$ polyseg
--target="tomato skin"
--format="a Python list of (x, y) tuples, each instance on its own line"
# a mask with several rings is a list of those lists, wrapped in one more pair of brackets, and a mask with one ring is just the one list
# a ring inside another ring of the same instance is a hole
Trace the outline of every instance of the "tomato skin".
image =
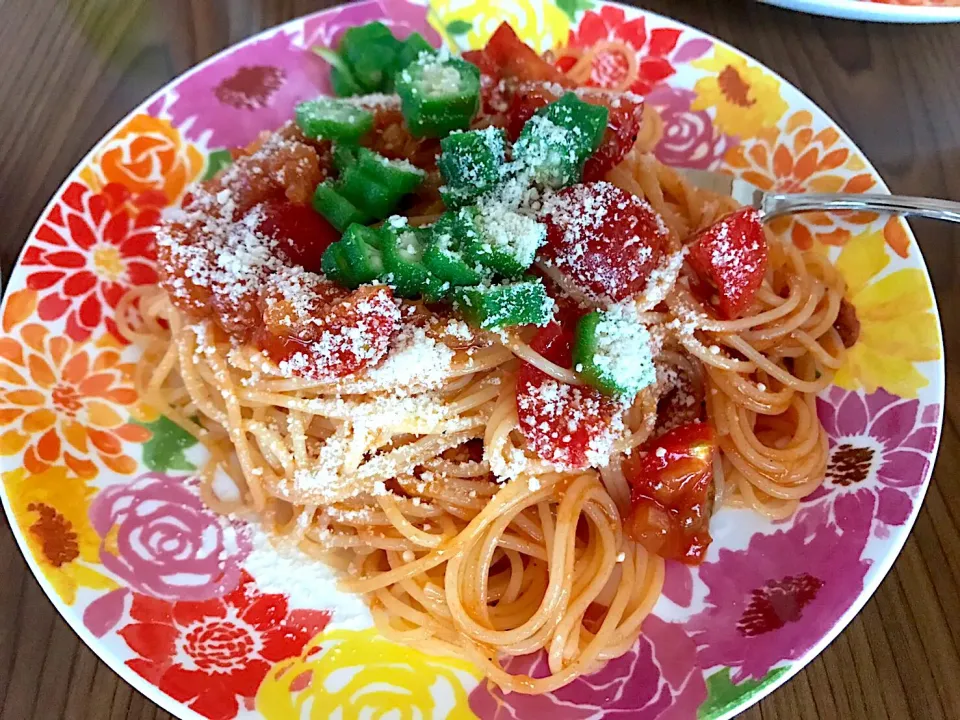
[(707, 280), (716, 288), (719, 300), (718, 311), (725, 319), (733, 319), (741, 316), (750, 306), (764, 278), (768, 261), (768, 249), (759, 212), (753, 208), (742, 208), (700, 232), (689, 243), (689, 263), (703, 279)]
[(549, 89), (539, 84), (521, 84), (512, 90), (506, 117), (505, 129), (508, 137), (512, 142), (516, 141), (527, 121), (540, 109), (558, 99), (557, 95)]
[(540, 218), (547, 225), (547, 242), (540, 251), (540, 257), (550, 263), (587, 294), (618, 301), (643, 291), (652, 272), (658, 267), (668, 238), (666, 228), (659, 217), (646, 202), (608, 182), (602, 181), (575, 185), (564, 189), (546, 203)]
[(556, 364), (567, 368), (572, 361), (573, 335), (571, 331), (555, 322), (551, 322), (537, 332), (530, 344), (531, 348), (547, 359)]
[[(554, 380), (534, 366), (523, 362), (517, 376), (517, 406), (520, 430), (536, 455), (565, 469), (573, 470), (588, 467), (591, 463), (591, 451), (596, 451), (612, 440), (612, 427), (614, 419), (622, 412), (623, 406), (615, 400), (587, 386), (574, 386)], [(554, 322), (541, 329), (530, 344), (533, 349), (555, 364), (570, 368), (572, 356), (573, 333)]]
[(328, 246), (339, 240), (340, 235), (333, 226), (310, 206), (284, 201), (271, 200), (261, 206), (261, 216), (257, 230), (266, 236), (276, 240), (280, 248), (290, 262), (303, 267), (310, 272), (321, 273), (321, 257)]
[[(582, 101), (608, 108), (608, 125), (598, 150), (584, 163), (583, 182), (601, 181), (608, 171), (618, 164), (635, 143), (641, 126), (644, 108), (642, 101), (608, 91), (590, 90), (578, 93)], [(516, 86), (511, 92), (505, 123), (508, 138), (515, 142), (525, 124), (538, 110), (559, 98), (552, 87), (537, 83), (529, 83)]]
[(631, 511), (624, 523), (625, 533), (650, 551), (666, 558), (690, 564), (702, 563), (712, 539), (709, 533), (709, 520), (712, 501), (713, 461), (717, 446), (714, 430), (709, 424), (697, 421), (678, 427), (646, 444), (623, 462), (623, 471), (631, 487)]
[(521, 40), (509, 23), (503, 22), (489, 39), (483, 51), (485, 57), (484, 62), (497, 69), (497, 78), (511, 78), (522, 81), (535, 81), (555, 83), (568, 88), (575, 87), (575, 83)]
[(582, 317), (590, 312), (592, 308), (584, 307), (562, 289), (553, 279), (537, 266), (533, 266), (530, 270), (531, 274), (540, 278), (546, 289), (548, 296), (552, 298), (555, 304), (554, 313), (554, 320), (563, 328), (571, 332), (575, 330), (577, 324)]
[(603, 179), (607, 172), (619, 163), (635, 143), (642, 123), (644, 107), (642, 100), (634, 100), (627, 96), (603, 93), (590, 93), (581, 98), (586, 101), (606, 105), (609, 112), (607, 128), (600, 146), (591, 158), (584, 164), (583, 181), (589, 182)]
[(493, 58), (483, 49), (466, 51), (462, 53), (462, 59), (473, 64), (479, 69), (482, 75), (486, 75), (495, 78), (499, 78), (500, 70)]
[[(288, 363), (292, 372), (308, 379), (319, 381), (330, 381), (353, 374), (380, 361), (388, 352), (391, 339), (400, 328), (400, 313), (389, 286), (363, 286), (348, 295), (332, 302), (324, 308), (320, 317), (290, 333), (274, 334), (267, 325), (260, 329), (257, 339), (259, 347), (276, 363)], [(362, 322), (364, 329), (363, 344), (358, 346), (355, 331)]]

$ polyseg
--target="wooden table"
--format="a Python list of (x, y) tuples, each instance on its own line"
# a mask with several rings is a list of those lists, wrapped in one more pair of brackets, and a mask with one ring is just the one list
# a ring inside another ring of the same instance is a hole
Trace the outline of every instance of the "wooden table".
[[(6, 276), (34, 222), (65, 176), (105, 131), (154, 90), (207, 56), (259, 30), (330, 3), (287, 0), (0, 0), (0, 255)], [(947, 399), (944, 435), (934, 479), (917, 524), (899, 560), (872, 600), (840, 637), (796, 678), (744, 715), (748, 718), (960, 718), (960, 488), (955, 470), (960, 461), (960, 227), (916, 222), (915, 227), (934, 282), (946, 337), (948, 370), (953, 392)], [(707, 31), (751, 54), (797, 85), (847, 130), (895, 191), (960, 199), (960, 26), (901, 26), (857, 23), (806, 16), (757, 4), (752, 0), (647, 0), (642, 4)], [(71, 718), (96, 720), (170, 717), (123, 682), (80, 642), (39, 589), (9, 533), (0, 531), (0, 714), (4, 720)]]

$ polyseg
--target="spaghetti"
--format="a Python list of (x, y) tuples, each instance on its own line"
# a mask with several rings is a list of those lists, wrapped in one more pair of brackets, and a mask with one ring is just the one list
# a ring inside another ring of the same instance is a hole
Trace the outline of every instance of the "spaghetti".
[[(391, 639), (469, 658), (503, 689), (533, 694), (554, 690), (629, 650), (660, 593), (665, 561), (625, 534), (625, 521), (632, 513), (630, 462), (673, 426), (703, 418), (715, 428), (719, 450), (712, 460), (712, 503), (752, 508), (774, 518), (787, 516), (822, 481), (827, 461), (827, 438), (815, 414), (815, 399), (841, 363), (844, 342), (835, 325), (842, 311), (843, 281), (824, 259), (767, 234), (769, 261), (748, 313), (723, 320), (700, 291), (686, 254), (691, 237), (737, 210), (732, 200), (697, 189), (650, 154), (659, 130), (656, 115), (647, 111), (632, 148), (605, 176), (615, 187), (645, 201), (664, 222), (665, 254), (644, 290), (627, 299), (656, 337), (656, 381), (619, 406), (597, 399), (597, 416), (616, 408), (587, 467), (574, 468), (537, 454), (521, 417), (525, 378), (535, 377), (581, 400), (598, 396), (569, 365), (546, 358), (529, 329), (483, 330), (423, 302), (390, 303), (398, 329), (379, 350), (365, 340), (366, 366), (338, 378), (315, 378), (267, 351), (241, 317), (251, 309), (246, 284), (256, 263), (277, 277), (286, 275), (263, 258), (262, 211), (250, 199), (274, 178), (290, 203), (299, 200), (322, 178), (330, 146), (306, 141), (291, 125), (257, 144), (218, 178), (195, 190), (186, 217), (168, 222), (161, 231), (161, 259), (184, 261), (166, 265), (164, 288), (138, 288), (125, 297), (116, 313), (121, 331), (144, 348), (136, 381), (147, 401), (201, 441), (210, 452), (200, 489), (207, 504), (220, 513), (255, 511), (268, 531), (344, 571), (343, 588), (367, 596), (378, 628)], [(432, 172), (433, 141), (411, 138), (391, 101), (380, 99), (371, 147), (387, 156), (404, 157)], [(410, 225), (428, 225), (443, 209), (435, 174), (429, 175), (408, 212)], [(551, 674), (538, 679), (504, 671), (505, 658), (545, 650)], [(218, 269), (231, 274), (229, 304), (199, 278)], [(570, 78), (585, 82), (599, 47), (568, 63)], [(541, 265), (559, 299), (569, 278), (548, 262)], [(488, 113), (473, 121), (476, 127), (501, 124), (504, 118)], [(597, 295), (569, 288), (575, 300), (597, 305)], [(359, 349), (338, 347), (339, 357), (359, 358)], [(199, 235), (220, 243), (210, 255)], [(231, 479), (234, 492), (223, 491), (223, 477)]]

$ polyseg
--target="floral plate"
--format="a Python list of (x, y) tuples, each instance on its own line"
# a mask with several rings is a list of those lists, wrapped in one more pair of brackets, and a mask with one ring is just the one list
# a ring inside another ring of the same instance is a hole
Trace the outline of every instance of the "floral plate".
[[(137, 351), (118, 336), (114, 309), (127, 287), (156, 282), (154, 228), (164, 209), (177, 202), (190, 182), (213, 175), (230, 158), (227, 150), (288, 119), (296, 102), (329, 90), (327, 65), (308, 48), (332, 45), (347, 27), (379, 18), (402, 36), (414, 30), (461, 48), (480, 46), (504, 18), (537, 49), (618, 39), (635, 55), (640, 74), (631, 89), (645, 95), (666, 121), (658, 156), (672, 165), (727, 170), (769, 190), (884, 191), (881, 179), (849, 139), (811, 101), (766, 68), (719, 41), (653, 13), (590, 0), (433, 1), (432, 8), (402, 0), (369, 0), (295, 20), (228, 49), (171, 83), (128, 116), (88, 155), (53, 199), (25, 244), (0, 311), (0, 463), (3, 503), (15, 536), (45, 592), (82, 639), (121, 676), (155, 702), (182, 718), (230, 718), (355, 717), (376, 707), (397, 708), (403, 717), (560, 718), (728, 718), (787, 680), (839, 633), (875, 590), (902, 546), (922, 502), (939, 436), (945, 383), (938, 315), (920, 252), (905, 222), (868, 215), (810, 215), (780, 222), (776, 229), (804, 250), (826, 254), (844, 274), (863, 332), (818, 408), (832, 442), (827, 481), (789, 521), (774, 524), (746, 511), (723, 509), (714, 520), (715, 542), (701, 568), (669, 564), (664, 594), (633, 650), (598, 673), (545, 696), (503, 695), (487, 686), (469, 664), (394, 645), (376, 636), (362, 602), (335, 592), (327, 568), (280, 555), (243, 521), (219, 519), (202, 506), (193, 476), (203, 455), (192, 439), (141, 401), (131, 379)], [(591, 79), (601, 86), (619, 81), (627, 58), (599, 56)], [(516, 659), (513, 671), (537, 672), (542, 657)]]
[(900, 23), (931, 23), (960, 22), (960, 2), (956, 0), (760, 0), (769, 4), (810, 13), (848, 19)]

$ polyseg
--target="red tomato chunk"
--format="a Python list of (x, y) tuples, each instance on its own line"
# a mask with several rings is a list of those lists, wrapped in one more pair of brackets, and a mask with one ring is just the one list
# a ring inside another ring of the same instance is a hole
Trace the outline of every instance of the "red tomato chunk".
[(662, 220), (645, 201), (607, 182), (596, 182), (568, 187), (546, 203), (541, 217), (547, 226), (547, 242), (540, 252), (541, 258), (558, 269), (583, 291), (594, 296), (618, 301), (643, 291), (650, 275), (660, 262), (668, 235)]
[(355, 373), (370, 365), (375, 365), (387, 354), (391, 338), (400, 328), (400, 312), (388, 286), (363, 286), (340, 300), (334, 301), (320, 311), (319, 317), (311, 317), (309, 322), (289, 334), (274, 334), (270, 328), (262, 328), (258, 338), (259, 346), (284, 370), (296, 375), (319, 381), (330, 381)]
[(712, 540), (709, 531), (713, 487), (712, 466), (717, 447), (713, 428), (706, 423), (694, 422), (674, 429), (639, 449), (623, 462), (623, 471), (631, 487), (632, 509), (624, 524), (625, 532), (649, 551), (662, 557), (690, 564), (700, 564)]
[(256, 344), (288, 374), (325, 382), (350, 375), (382, 360), (400, 324), (399, 306), (388, 286), (366, 286), (349, 293), (319, 275), (322, 253), (340, 235), (308, 204), (314, 188), (325, 173), (315, 148), (306, 144), (290, 125), (240, 154), (233, 166), (194, 192), (181, 222), (165, 224), (157, 235), (162, 284), (178, 308), (196, 318), (210, 318), (235, 339)]
[(607, 106), (609, 111), (607, 128), (601, 144), (596, 152), (585, 164), (583, 174), (583, 181), (590, 182), (603, 179), (607, 172), (619, 163), (634, 145), (640, 130), (643, 117), (643, 103), (637, 96), (627, 95), (619, 96), (615, 93), (607, 93), (590, 91), (581, 96), (584, 101)]
[[(624, 408), (620, 403), (591, 388), (559, 382), (528, 363), (523, 363), (517, 375), (517, 405), (520, 429), (533, 452), (542, 459), (567, 469), (581, 469), (604, 459), (609, 452), (614, 436), (613, 425)], [(566, 367), (571, 365), (573, 335), (554, 322), (539, 331), (530, 345), (533, 349), (555, 364)]]
[(689, 243), (689, 262), (701, 277), (711, 283), (717, 292), (719, 314), (728, 319), (733, 319), (741, 316), (749, 309), (765, 275), (768, 259), (768, 249), (759, 212), (752, 208), (744, 208), (725, 217), (710, 227), (703, 230)]
[(309, 205), (294, 204), (288, 201), (269, 201), (261, 207), (262, 216), (257, 230), (267, 237), (276, 240), (280, 249), (291, 263), (301, 266), (310, 272), (321, 273), (321, 259), (324, 251), (333, 243), (339, 240), (340, 235), (332, 225)]
[(485, 73), (495, 74), (499, 79), (508, 78), (523, 81), (535, 81), (557, 83), (564, 87), (574, 87), (573, 81), (536, 53), (534, 49), (525, 44), (507, 22), (503, 22), (493, 34), (483, 50), (465, 54), (464, 58), (477, 65)]

